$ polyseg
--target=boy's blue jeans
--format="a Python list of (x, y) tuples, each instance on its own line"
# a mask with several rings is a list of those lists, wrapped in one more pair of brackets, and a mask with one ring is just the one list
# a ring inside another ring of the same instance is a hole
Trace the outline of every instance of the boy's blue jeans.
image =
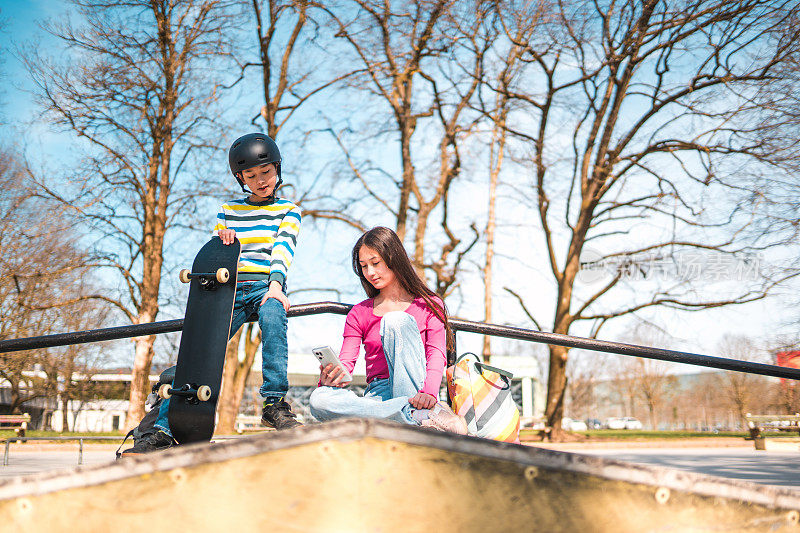
[[(239, 282), (236, 289), (231, 326), (229, 336), (235, 334), (248, 318), (257, 313), (262, 337), (262, 374), (263, 382), (259, 392), (263, 398), (277, 399), (286, 395), (289, 386), (287, 373), (288, 359), (287, 332), (287, 320), (286, 311), (278, 300), (270, 298), (261, 306), (261, 302), (268, 289), (268, 282), (264, 280)], [(161, 402), (158, 418), (154, 425), (170, 435), (168, 412), (169, 399)]]
[(405, 424), (420, 425), (412, 416), (413, 408), (408, 401), (423, 387), (426, 376), (426, 361), (424, 348), (418, 326), (414, 318), (406, 312), (394, 311), (385, 314), (381, 320), (380, 328), (382, 344), (389, 372), (389, 378), (376, 378), (370, 383), (362, 397), (347, 388), (321, 386), (314, 390), (309, 399), (310, 409), (314, 417), (321, 421), (331, 420), (342, 417), (355, 417), (389, 419)]

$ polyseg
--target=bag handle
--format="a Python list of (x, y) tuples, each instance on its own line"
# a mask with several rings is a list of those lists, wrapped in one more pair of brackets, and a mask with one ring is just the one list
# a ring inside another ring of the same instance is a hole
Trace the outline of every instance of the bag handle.
[(486, 364), (481, 361), (479, 356), (473, 352), (466, 352), (459, 356), (458, 356), (454, 364), (456, 364), (466, 357), (470, 355), (474, 356), (478, 359), (475, 363), (476, 368), (480, 374), (484, 369), (495, 372), (509, 379), (513, 379), (513, 373), (496, 367), (492, 366)]
[(480, 357), (476, 354), (472, 352), (465, 352), (456, 358), (454, 364), (456, 364), (466, 357), (470, 355), (471, 355), (475, 356), (480, 362)]
[(478, 360), (475, 364), (481, 374), (484, 369), (495, 372), (502, 376), (506, 377), (509, 379), (513, 379), (513, 373), (502, 369), (485, 364), (479, 361)]

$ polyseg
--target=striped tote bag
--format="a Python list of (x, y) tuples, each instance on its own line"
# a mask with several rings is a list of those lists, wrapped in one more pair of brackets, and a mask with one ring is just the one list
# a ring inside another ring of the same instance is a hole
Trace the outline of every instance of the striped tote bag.
[(465, 353), (456, 359), (455, 363), (447, 368), (447, 385), (453, 411), (466, 419), (470, 435), (501, 441), (519, 443), (520, 414), (512, 397), (510, 385), (513, 375), (509, 372), (483, 364), (475, 353)]

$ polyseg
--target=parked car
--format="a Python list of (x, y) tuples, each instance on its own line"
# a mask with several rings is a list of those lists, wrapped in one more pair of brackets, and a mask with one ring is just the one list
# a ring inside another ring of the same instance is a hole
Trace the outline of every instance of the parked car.
[(604, 427), (602, 422), (598, 419), (592, 418), (585, 420), (588, 429), (601, 429)]
[(632, 430), (642, 430), (643, 426), (641, 422), (637, 419), (633, 417), (624, 417), (625, 429)]
[(605, 426), (607, 429), (616, 430), (626, 429), (625, 419), (621, 417), (613, 417), (606, 419)]
[(565, 416), (562, 420), (562, 428), (571, 431), (587, 431), (588, 429), (587, 424), (581, 420), (574, 420)]
[(624, 429), (631, 430), (639, 430), (643, 429), (642, 423), (637, 419), (633, 417), (613, 417), (607, 419), (605, 425), (609, 429), (620, 430)]

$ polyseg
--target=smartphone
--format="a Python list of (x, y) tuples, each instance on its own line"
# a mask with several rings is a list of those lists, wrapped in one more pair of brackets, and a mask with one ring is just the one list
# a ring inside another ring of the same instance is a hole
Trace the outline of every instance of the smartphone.
[(315, 356), (323, 367), (327, 366), (329, 363), (340, 368), (343, 383), (351, 382), (353, 378), (333, 351), (329, 346), (324, 346), (322, 347), (314, 348), (312, 351)]

